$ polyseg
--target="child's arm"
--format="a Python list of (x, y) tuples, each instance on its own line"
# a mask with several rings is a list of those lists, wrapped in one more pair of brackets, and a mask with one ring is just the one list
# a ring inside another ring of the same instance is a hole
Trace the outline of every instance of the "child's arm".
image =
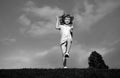
[(73, 24), (71, 27), (70, 33), (73, 38)]
[(71, 30), (73, 30), (73, 24), (71, 27)]
[(60, 24), (59, 19), (60, 18), (56, 17), (57, 18), (56, 25), (56, 29), (60, 30)]

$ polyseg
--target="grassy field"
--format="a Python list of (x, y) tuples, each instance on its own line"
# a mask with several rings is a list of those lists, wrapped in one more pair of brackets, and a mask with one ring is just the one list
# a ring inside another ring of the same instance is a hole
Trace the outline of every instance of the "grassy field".
[(77, 69), (73, 68), (71, 69), (0, 69), (0, 78), (120, 78), (120, 69), (105, 69), (103, 70), (104, 69), (99, 70), (101, 69), (97, 70), (99, 69)]

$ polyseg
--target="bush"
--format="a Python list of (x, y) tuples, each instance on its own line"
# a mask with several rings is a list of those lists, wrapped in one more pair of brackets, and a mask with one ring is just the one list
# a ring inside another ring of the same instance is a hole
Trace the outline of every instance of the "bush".
[(95, 51), (93, 51), (89, 57), (88, 60), (89, 68), (102, 69), (108, 69), (109, 68), (105, 63), (101, 55)]

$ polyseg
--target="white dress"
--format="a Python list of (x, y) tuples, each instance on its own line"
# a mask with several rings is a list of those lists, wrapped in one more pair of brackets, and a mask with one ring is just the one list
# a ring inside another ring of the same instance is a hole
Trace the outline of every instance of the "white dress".
[(61, 44), (68, 40), (72, 41), (72, 37), (71, 33), (70, 33), (73, 27), (73, 26), (64, 25), (60, 25), (61, 38), (60, 44)]

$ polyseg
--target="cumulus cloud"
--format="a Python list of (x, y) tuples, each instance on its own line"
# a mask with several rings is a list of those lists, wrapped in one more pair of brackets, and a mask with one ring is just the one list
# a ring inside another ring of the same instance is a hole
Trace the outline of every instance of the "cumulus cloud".
[(116, 0), (117, 1), (111, 0), (102, 0), (104, 1), (97, 0), (93, 0), (94, 2), (94, 4), (90, 3), (89, 4), (89, 0), (85, 0), (84, 3), (84, 9), (83, 13), (80, 9), (80, 5), (78, 3), (76, 7), (75, 5), (74, 11), (73, 9), (76, 20), (75, 18), (75, 24), (78, 26), (79, 30), (83, 31), (84, 30), (89, 30), (93, 24), (97, 23), (97, 22), (103, 18), (108, 14), (112, 12), (120, 5), (120, 1)]
[(30, 2), (26, 3), (26, 6), (23, 8), (24, 14), (19, 17), (20, 24), (21, 23), (25, 25), (25, 26), (29, 26), (27, 27), (23, 27), (19, 30), (25, 34), (27, 33), (28, 34), (32, 36), (39, 36), (51, 33), (55, 33), (56, 17), (57, 16), (62, 15), (63, 12), (64, 11), (57, 7), (44, 6), (39, 8), (40, 7), (35, 6), (35, 5), (32, 1), (28, 1)]
[(41, 21), (33, 23), (30, 27), (31, 28), (27, 30), (29, 31), (25, 32), (34, 37), (38, 36), (47, 35), (45, 34), (55, 33), (55, 26), (54, 28), (55, 24), (56, 23), (48, 22)]
[(61, 15), (63, 12), (64, 11), (56, 7), (53, 7), (53, 8), (49, 6), (44, 6), (41, 8), (35, 8), (37, 7), (29, 8), (28, 8), (23, 9), (27, 12), (31, 12), (42, 18), (50, 20), (48, 19), (50, 19), (54, 20), (55, 18), (55, 16)]
[(27, 1), (29, 2), (25, 3), (25, 7), (31, 7), (32, 9), (33, 6), (36, 7), (35, 3), (32, 1)]
[[(0, 67), (7, 68), (5, 67), (10, 68), (21, 68), (28, 67), (26, 68), (32, 67), (36, 67), (36, 65), (34, 63), (35, 60), (33, 60), (38, 58), (41, 59), (48, 54), (49, 51), (42, 51), (38, 50), (34, 51), (24, 50), (15, 50), (10, 54), (8, 54), (10, 55), (5, 58), (1, 60), (5, 62), (2, 63), (3, 66)], [(4, 66), (4, 64), (6, 64), (7, 62), (7, 65)], [(41, 65), (41, 63), (37, 64), (40, 65)], [(7, 66), (8, 65), (10, 66)]]
[(5, 38), (4, 41), (16, 42), (16, 39), (14, 38)]
[(17, 41), (16, 40), (15, 38), (5, 37), (7, 38), (0, 39), (0, 42), (4, 43), (2, 44), (8, 45)]
[(31, 20), (27, 18), (27, 16), (23, 14), (23, 16), (22, 14), (19, 18), (19, 22), (25, 26), (27, 26), (31, 25)]
[[(6, 58), (1, 59), (2, 64), (1, 62), (0, 66), (3, 68), (31, 68), (29, 67), (36, 68), (52, 68), (56, 66), (51, 65), (51, 61), (49, 63), (48, 59), (49, 61), (50, 59), (51, 58), (53, 57), (51, 56), (55, 54), (55, 56), (61, 56), (59, 55), (60, 54), (56, 55), (57, 52), (54, 52), (58, 50), (58, 46), (54, 46), (50, 48), (45, 50), (35, 49), (37, 50), (32, 50), (18, 49), (12, 51), (11, 54), (7, 55), (6, 54)], [(54, 63), (56, 63), (55, 61)], [(49, 57), (50, 55), (50, 58)], [(54, 59), (51, 59), (52, 60)]]

